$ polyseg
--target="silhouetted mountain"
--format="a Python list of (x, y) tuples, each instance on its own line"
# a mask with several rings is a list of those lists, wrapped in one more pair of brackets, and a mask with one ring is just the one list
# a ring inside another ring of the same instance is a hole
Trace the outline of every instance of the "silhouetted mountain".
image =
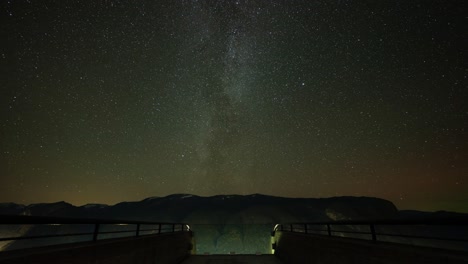
[(398, 218), (401, 219), (422, 220), (426, 220), (430, 219), (437, 220), (451, 219), (464, 220), (468, 222), (468, 214), (464, 213), (451, 212), (443, 211), (429, 212), (413, 210), (402, 210), (398, 212)]
[(390, 202), (382, 199), (366, 197), (338, 197), (317, 199), (311, 198), (286, 198), (256, 194), (243, 196), (239, 195), (220, 195), (209, 197), (203, 197), (187, 194), (175, 194), (164, 197), (153, 197), (135, 202), (124, 202), (111, 206), (99, 204), (91, 204), (79, 207), (74, 206), (65, 202), (33, 204), (27, 206), (12, 204), (0, 204), (0, 214), (18, 214), (41, 216), (96, 218), (157, 221), (184, 222), (196, 224), (213, 224), (236, 223), (240, 224), (253, 223), (306, 222), (330, 220), (338, 220), (385, 219), (398, 217), (398, 212), (395, 206)]
[(21, 215), (25, 211), (25, 207), (26, 206), (13, 203), (0, 203), (0, 214), (7, 215)]
[(23, 215), (46, 216), (51, 216), (58, 217), (62, 216), (71, 217), (76, 215), (77, 211), (76, 212), (77, 207), (63, 201), (55, 203), (45, 203), (33, 204), (26, 206)]

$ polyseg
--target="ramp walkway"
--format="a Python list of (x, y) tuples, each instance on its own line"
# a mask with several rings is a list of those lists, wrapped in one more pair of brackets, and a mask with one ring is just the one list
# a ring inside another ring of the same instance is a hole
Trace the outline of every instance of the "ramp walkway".
[(208, 256), (202, 255), (192, 255), (180, 264), (281, 264), (282, 262), (278, 259), (277, 259), (275, 255), (206, 255)]
[[(319, 263), (326, 264), (342, 263), (347, 264), (375, 263), (382, 264), (413, 264), (468, 263), (468, 219), (449, 219), (405, 221), (401, 220), (377, 221), (344, 221), (277, 224), (270, 234), (265, 234), (271, 243), (272, 254), (244, 255), (240, 254), (222, 255), (196, 255), (196, 239), (189, 225), (182, 223), (167, 223), (132, 221), (83, 219), (0, 215), (0, 243), (9, 243), (7, 250), (0, 251), (0, 264), (25, 264), (29, 263), (40, 264), (60, 263), (75, 264), (89, 263), (112, 264), (152, 264), (156, 263), (171, 264), (278, 264), (282, 263), (291, 264)], [(27, 232), (17, 233), (25, 228)]]

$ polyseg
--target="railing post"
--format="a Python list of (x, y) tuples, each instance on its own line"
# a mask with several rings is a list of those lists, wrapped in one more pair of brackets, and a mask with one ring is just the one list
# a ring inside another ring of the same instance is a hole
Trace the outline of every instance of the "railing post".
[(158, 234), (161, 234), (161, 223), (159, 223), (158, 226)]
[(175, 231), (175, 224), (172, 224), (172, 233), (176, 232)]
[(136, 230), (136, 237), (140, 236), (139, 235), (140, 229), (140, 225), (138, 222)]
[(373, 242), (377, 241), (375, 229), (374, 224), (370, 224), (370, 228), (372, 236), (372, 241), (375, 241)]
[(308, 232), (307, 228), (307, 224), (304, 224), (304, 233), (307, 234)]
[(181, 230), (183, 233), (184, 229), (184, 224), (181, 224)]
[(290, 231), (293, 232), (293, 224), (290, 224)]
[(93, 236), (93, 241), (97, 241), (98, 237), (100, 224), (98, 223), (96, 223), (95, 226)]
[(331, 229), (330, 224), (327, 224), (327, 228), (328, 236), (332, 236), (331, 231)]

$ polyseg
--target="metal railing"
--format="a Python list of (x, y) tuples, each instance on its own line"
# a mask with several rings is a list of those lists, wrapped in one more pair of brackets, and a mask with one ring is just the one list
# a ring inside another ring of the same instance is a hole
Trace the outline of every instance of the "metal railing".
[[(34, 227), (59, 226), (74, 226), (81, 230), (84, 225), (86, 230), (92, 230), (87, 232), (77, 232), (54, 234), (43, 234), (45, 230), (41, 230), (31, 235), (27, 231), (25, 235), (17, 236), (8, 236), (0, 237), (0, 242), (9, 241), (17, 241), (39, 239), (45, 239), (69, 237), (83, 237), (87, 236), (92, 238), (84, 241), (95, 241), (109, 239), (119, 237), (136, 237), (150, 235), (167, 233), (184, 232), (190, 231), (190, 227), (184, 223), (170, 223), (156, 222), (138, 221), (116, 220), (88, 219), (64, 218), (32, 216), (22, 216), (0, 215), (0, 227), (6, 227), (32, 225)], [(114, 230), (120, 228), (125, 227), (124, 230)], [(70, 242), (76, 242), (72, 238)], [(64, 244), (62, 243), (54, 243), (57, 244)], [(115, 228), (108, 228), (110, 226)]]
[[(341, 221), (329, 222), (297, 223), (279, 224), (274, 227), (272, 234), (274, 236), (275, 231), (291, 232), (298, 233), (318, 235), (333, 237), (355, 238), (377, 242), (390, 242), (404, 244), (425, 245), (458, 249), (468, 250), (468, 221), (465, 219), (433, 219), (429, 220), (392, 220), (370, 221)], [(438, 241), (436, 242), (423, 242), (425, 241)]]

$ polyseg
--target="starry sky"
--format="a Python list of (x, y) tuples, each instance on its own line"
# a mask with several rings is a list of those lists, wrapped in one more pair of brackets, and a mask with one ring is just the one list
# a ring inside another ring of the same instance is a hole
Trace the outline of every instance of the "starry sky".
[(400, 209), (468, 211), (468, 86), (466, 1), (367, 1), (325, 0), (281, 1), (277, 0), (161, 1), (77, 1), (2, 0), (0, 6), (0, 202), (32, 203), (66, 201), (76, 205), (140, 200), (147, 197), (183, 193), (202, 195), (259, 193), (290, 197), (373, 196), (391, 200)]

